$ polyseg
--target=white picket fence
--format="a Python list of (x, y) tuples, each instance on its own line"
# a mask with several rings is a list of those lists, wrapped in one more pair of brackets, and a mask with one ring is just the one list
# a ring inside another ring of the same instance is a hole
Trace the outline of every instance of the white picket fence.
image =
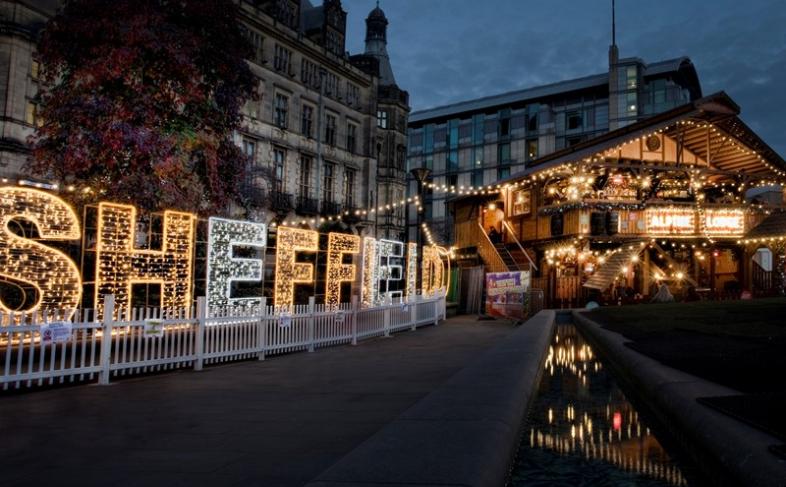
[[(136, 309), (115, 321), (110, 318), (102, 322), (88, 321), (93, 311), (78, 312), (73, 319), (70, 339), (57, 343), (46, 343), (41, 340), (41, 323), (53, 322), (56, 312), (41, 319), (34, 315), (25, 320), (5, 320), (15, 325), (0, 326), (0, 384), (3, 390), (96, 380), (100, 384), (109, 384), (111, 377), (141, 374), (179, 368), (202, 369), (204, 365), (256, 358), (263, 361), (266, 356), (345, 344), (356, 344), (360, 340), (437, 323), (446, 316), (445, 296), (425, 298), (418, 296), (409, 300), (371, 308), (359, 308), (356, 303), (343, 303), (338, 311), (326, 309), (311, 298), (309, 305), (295, 306), (288, 326), (275, 314), (272, 306), (263, 305), (254, 309), (206, 309), (204, 298), (199, 298), (195, 309), (163, 312), (158, 309)], [(164, 331), (161, 337), (151, 338), (144, 335), (146, 319), (162, 319)], [(114, 296), (106, 296), (106, 317), (113, 316)]]

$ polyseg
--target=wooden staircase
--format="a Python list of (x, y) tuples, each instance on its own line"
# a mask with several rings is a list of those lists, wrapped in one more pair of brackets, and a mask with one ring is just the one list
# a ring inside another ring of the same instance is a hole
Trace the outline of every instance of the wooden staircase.
[(503, 261), (507, 267), (509, 271), (525, 271), (531, 269), (530, 261), (526, 255), (521, 251), (523, 250), (501, 243), (496, 243), (494, 246)]
[(608, 258), (583, 285), (584, 287), (596, 289), (603, 291), (609, 287), (616, 277), (620, 275), (622, 268), (630, 265), (634, 256), (638, 256), (647, 248), (644, 241), (636, 241), (624, 244), (622, 250), (615, 253)]

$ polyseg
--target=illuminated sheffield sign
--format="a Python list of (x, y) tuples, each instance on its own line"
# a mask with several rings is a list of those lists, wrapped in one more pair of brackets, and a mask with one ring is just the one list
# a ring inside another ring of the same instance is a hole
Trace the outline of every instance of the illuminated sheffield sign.
[[(129, 312), (134, 284), (155, 284), (161, 287), (160, 306), (166, 310), (189, 309), (193, 299), (193, 291), (196, 214), (165, 210), (163, 214), (163, 236), (160, 250), (136, 248), (137, 209), (131, 205), (103, 202), (98, 206), (94, 300), (99, 319), (102, 314), (105, 294), (115, 295), (115, 316)], [(71, 207), (57, 196), (32, 188), (0, 187), (0, 277), (36, 288), (35, 302), (26, 302), (25, 312), (56, 309), (63, 318), (70, 318), (80, 304), (82, 293), (82, 275), (72, 259), (63, 252), (44, 245), (41, 241), (74, 241), (82, 238), (79, 220)], [(327, 246), (327, 267), (324, 272), (326, 307), (336, 309), (341, 301), (341, 283), (354, 283), (357, 276), (356, 256), (362, 251), (361, 302), (368, 307), (387, 302), (394, 296), (414, 296), (418, 246), (396, 241), (375, 239), (346, 234), (330, 233)], [(260, 282), (264, 273), (264, 259), (235, 256), (235, 249), (242, 247), (263, 250), (267, 244), (267, 229), (265, 224), (218, 218), (209, 218), (206, 272), (206, 292), (210, 308), (233, 306), (255, 306), (261, 304), (261, 296), (232, 297), (232, 284), (238, 282)], [(275, 259), (274, 305), (278, 311), (288, 311), (294, 303), (295, 284), (315, 284), (316, 265), (298, 260), (304, 255), (320, 251), (320, 238), (317, 231), (278, 226)], [(442, 257), (448, 252), (435, 246), (424, 246), (423, 251), (423, 295), (431, 296), (438, 292), (447, 290), (449, 269)], [(20, 228), (18, 222), (33, 226), (37, 234), (35, 239), (11, 228)], [(403, 291), (391, 290), (391, 283), (403, 280)], [(0, 300), (0, 312), (12, 312), (8, 305)]]
[[(42, 309), (59, 309), (64, 311), (66, 320), (71, 317), (78, 306), (82, 292), (82, 283), (79, 270), (71, 259), (63, 253), (11, 231), (11, 222), (20, 220), (31, 223), (37, 231), (39, 240), (62, 241), (77, 240), (81, 237), (79, 221), (71, 207), (64, 200), (45, 192), (27, 188), (1, 187), (0, 195), (0, 276), (32, 286), (37, 290), (37, 299), (27, 311), (32, 312)], [(0, 311), (13, 312), (0, 299)]]

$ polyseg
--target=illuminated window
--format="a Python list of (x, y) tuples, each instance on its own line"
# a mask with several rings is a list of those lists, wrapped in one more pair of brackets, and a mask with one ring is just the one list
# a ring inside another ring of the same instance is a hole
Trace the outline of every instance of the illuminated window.
[(31, 101), (26, 101), (25, 118), (25, 123), (32, 125), (37, 125), (38, 119), (38, 108), (37, 104)]
[(527, 160), (535, 160), (538, 156), (538, 139), (529, 139), (526, 143), (527, 156)]
[(34, 59), (31, 62), (31, 64), (30, 75), (33, 80), (37, 80), (39, 79), (40, 71), (40, 62)]

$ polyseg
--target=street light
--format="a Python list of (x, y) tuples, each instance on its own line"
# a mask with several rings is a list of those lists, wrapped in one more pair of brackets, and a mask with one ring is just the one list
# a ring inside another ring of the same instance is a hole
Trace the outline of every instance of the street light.
[[(418, 207), (416, 210), (416, 220), (417, 224), (416, 231), (416, 240), (418, 251), (418, 255), (422, 260), (422, 240), (421, 217), (421, 212), (419, 208), (423, 203), (423, 191), (425, 184), (424, 184), (431, 172), (429, 168), (421, 167), (412, 169), (409, 171), (418, 184), (417, 191), (418, 199)], [(422, 289), (422, 271), (417, 273), (416, 284), (418, 289)]]

